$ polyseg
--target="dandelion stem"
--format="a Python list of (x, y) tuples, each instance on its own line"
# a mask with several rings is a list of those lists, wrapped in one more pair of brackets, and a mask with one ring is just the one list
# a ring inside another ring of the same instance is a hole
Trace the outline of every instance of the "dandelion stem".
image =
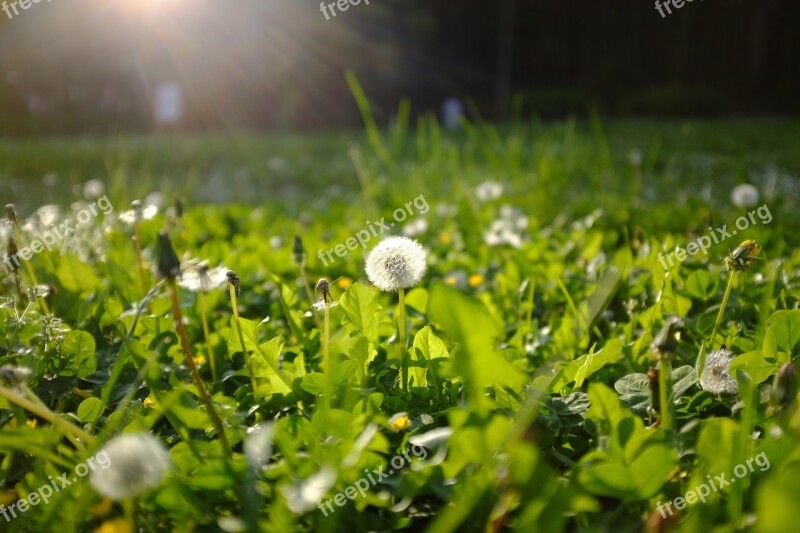
[(169, 278), (168, 283), (172, 302), (174, 318), (178, 335), (181, 342), (187, 364), (190, 370), (191, 375), (202, 401), (206, 406), (209, 415), (215, 427), (224, 451), (227, 456), (231, 456), (231, 451), (224, 430), (223, 424), (214, 407), (210, 397), (195, 365), (183, 322), (175, 278)]
[(660, 426), (669, 434), (672, 430), (672, 408), (671, 395), (672, 397), (671, 383), (672, 361), (670, 355), (662, 355), (659, 364), (659, 400), (661, 416)]
[(404, 289), (400, 288), (398, 292), (399, 297), (398, 310), (399, 341), (401, 350), (401, 364), (402, 386), (403, 390), (408, 390), (408, 368), (407, 337), (405, 311), (405, 301)]
[[(27, 272), (30, 278), (31, 284), (35, 287), (39, 284), (32, 266), (29, 261), (23, 261)], [(20, 244), (21, 247), (23, 243), (20, 227), (15, 217), (12, 223), (17, 240)], [(43, 314), (50, 314), (45, 298), (41, 298), (39, 302)], [(17, 288), (20, 298), (22, 297), (21, 289), (19, 284), (19, 280), (17, 277)]]
[(143, 298), (148, 292), (148, 288), (145, 270), (143, 264), (139, 223), (137, 220), (134, 224), (134, 239), (137, 262), (137, 266), (139, 274)]
[(207, 316), (205, 294), (202, 290), (198, 293), (201, 321), (207, 354), (211, 369), (212, 374), (212, 378), (216, 383), (218, 379), (215, 356), (210, 341), (210, 337)]
[(254, 397), (258, 398), (257, 387), (257, 383), (252, 368), (247, 348), (245, 344), (241, 327), (238, 311), (238, 306), (236, 294), (237, 288), (232, 283), (228, 283), (228, 291), (230, 295), (231, 304), (235, 327), (242, 350), (246, 367), (250, 376)]
[(133, 498), (124, 498), (123, 502), (124, 514), (126, 519), (130, 526), (130, 531), (137, 531), (135, 521), (135, 513), (134, 502)]
[(329, 345), (330, 341), (330, 312), (327, 300), (324, 301), (323, 336), (323, 368), (325, 383), (325, 399), (324, 403), (329, 409), (332, 405), (333, 387), (332, 369), (331, 365)]
[[(728, 283), (723, 298), (709, 342), (709, 351), (713, 351), (714, 347), (716, 333), (722, 321), (725, 310), (727, 306), (737, 272), (736, 270), (731, 270)], [(698, 380), (701, 376), (705, 365), (705, 358), (706, 354), (705, 350), (701, 350), (701, 355), (698, 360), (697, 367)]]
[(14, 391), (0, 385), (0, 396), (13, 403), (23, 408), (45, 420), (62, 430), (72, 434), (80, 439), (86, 444), (91, 446), (95, 440), (92, 436), (76, 426), (66, 421), (43, 405), (38, 402), (34, 402), (28, 399)]
[[(301, 264), (299, 267), (300, 274), (302, 279), (306, 294), (310, 303), (313, 304), (314, 302), (314, 296), (310, 286), (306, 272), (305, 267)], [(313, 307), (312, 308), (312, 315), (317, 326), (317, 328), (321, 328), (321, 324), (317, 315)]]

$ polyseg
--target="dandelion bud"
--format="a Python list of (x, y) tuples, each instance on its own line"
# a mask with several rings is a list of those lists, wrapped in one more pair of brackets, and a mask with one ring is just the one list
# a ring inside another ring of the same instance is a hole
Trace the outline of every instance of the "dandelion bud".
[(181, 267), (180, 263), (172, 244), (168, 232), (160, 232), (157, 253), (157, 268), (160, 275), (165, 278), (175, 278), (181, 276)]
[(138, 224), (142, 222), (144, 218), (143, 214), (142, 203), (140, 200), (135, 200), (131, 202), (131, 209), (134, 215), (134, 224)]
[(91, 474), (90, 483), (101, 495), (117, 501), (136, 496), (160, 484), (171, 463), (168, 452), (158, 439), (148, 433), (138, 433), (136, 434), (124, 434), (113, 438), (97, 455), (101, 468), (94, 469)]
[(681, 318), (675, 315), (668, 317), (664, 325), (654, 339), (651, 345), (651, 349), (656, 359), (660, 359), (664, 357), (670, 357), (677, 349), (680, 336), (679, 330), (682, 326), (683, 322)]
[(17, 217), (14, 203), (13, 205), (10, 203), (5, 206), (5, 214), (8, 221), (13, 225), (17, 225)]
[(321, 278), (316, 285), (315, 290), (322, 292), (323, 302), (327, 302), (329, 294), (330, 289), (330, 285), (327, 279)]
[(298, 268), (302, 268), (305, 264), (306, 256), (302, 240), (298, 235), (294, 235), (293, 252), (293, 262)]
[(233, 286), (236, 295), (240, 294), (240, 279), (236, 273), (232, 270), (228, 270), (226, 274), (228, 281), (229, 285)]

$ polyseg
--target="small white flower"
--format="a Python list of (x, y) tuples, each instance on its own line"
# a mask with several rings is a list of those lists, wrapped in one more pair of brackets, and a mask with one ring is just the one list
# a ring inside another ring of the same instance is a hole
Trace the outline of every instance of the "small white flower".
[(182, 274), (181, 278), (178, 282), (181, 287), (192, 292), (208, 292), (226, 287), (228, 282), (227, 275), (228, 268), (223, 265), (209, 269), (206, 261), (190, 265), (182, 265)]
[(263, 426), (257, 426), (250, 431), (249, 430), (243, 446), (244, 452), (249, 464), (253, 468), (260, 468), (267, 464), (272, 454), (272, 447), (274, 438), (275, 428), (271, 422)]
[(426, 254), (424, 249), (417, 241), (404, 237), (390, 237), (380, 242), (369, 254), (366, 261), (366, 272), (370, 281), (381, 290), (387, 292), (410, 288), (419, 283), (426, 271)]
[(107, 457), (107, 467), (93, 470), (90, 479), (91, 485), (103, 496), (116, 501), (136, 496), (160, 484), (170, 464), (169, 454), (160, 441), (149, 433), (129, 433), (112, 438), (100, 453), (105, 453)]
[(476, 187), (475, 192), (477, 199), (482, 202), (490, 201), (499, 198), (503, 192), (503, 188), (502, 184), (494, 181), (486, 181)]
[(101, 180), (97, 179), (91, 179), (84, 184), (83, 191), (84, 197), (88, 200), (95, 200), (99, 198), (104, 194), (105, 190), (105, 185)]
[(413, 237), (419, 235), (423, 233), (428, 230), (428, 225), (427, 221), (423, 218), (419, 218), (403, 227), (403, 234), (409, 237)]
[(759, 192), (757, 188), (750, 184), (741, 184), (734, 188), (731, 193), (731, 201), (736, 207), (743, 208), (751, 207), (757, 204), (759, 200)]
[(488, 230), (483, 235), (485, 243), (490, 246), (497, 246), (507, 244), (517, 249), (522, 248), (522, 237), (517, 231), (514, 222), (504, 219), (498, 219), (493, 222)]
[(738, 391), (738, 383), (730, 374), (730, 364), (734, 357), (733, 352), (725, 349), (721, 349), (707, 354), (702, 375), (700, 379), (700, 384), (703, 389), (714, 394), (736, 394)]
[(281, 491), (286, 500), (288, 508), (295, 514), (304, 514), (317, 508), (323, 498), (336, 482), (337, 476), (336, 471), (332, 468), (327, 466), (322, 468), (319, 472), (305, 479), (300, 479), (289, 485), (282, 486)]

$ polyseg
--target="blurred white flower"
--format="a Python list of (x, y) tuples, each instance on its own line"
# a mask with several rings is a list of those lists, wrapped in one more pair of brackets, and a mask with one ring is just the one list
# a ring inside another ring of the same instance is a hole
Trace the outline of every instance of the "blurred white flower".
[(493, 222), (487, 231), (483, 235), (485, 243), (490, 246), (497, 246), (507, 244), (517, 249), (522, 248), (522, 237), (517, 231), (513, 222), (505, 219), (498, 219)]
[(187, 263), (182, 264), (182, 276), (178, 282), (181, 287), (192, 292), (209, 292), (213, 290), (224, 288), (228, 284), (227, 275), (228, 268), (222, 265), (209, 269), (206, 261), (203, 262)]
[(404, 226), (403, 230), (403, 234), (409, 237), (413, 237), (419, 235), (423, 233), (428, 230), (428, 225), (427, 221), (423, 218), (419, 218)]
[[(119, 215), (119, 220), (125, 224), (132, 225), (136, 222), (137, 214), (135, 208), (124, 212)], [(141, 214), (141, 220), (151, 220), (158, 212), (158, 208), (154, 205), (149, 205), (142, 208), (140, 206)]]
[(743, 208), (751, 207), (757, 204), (759, 200), (759, 192), (757, 188), (750, 184), (741, 184), (734, 188), (731, 193), (731, 201), (736, 207)]
[(103, 496), (117, 501), (136, 496), (160, 484), (171, 463), (168, 452), (157, 438), (148, 433), (130, 433), (113, 437), (97, 455), (105, 454), (107, 458), (106, 467), (93, 469), (89, 483)]
[(319, 472), (305, 479), (300, 479), (289, 485), (285, 485), (281, 487), (281, 492), (285, 498), (288, 507), (294, 514), (304, 514), (317, 508), (323, 498), (336, 482), (337, 475), (335, 469), (325, 466)]
[(58, 224), (62, 210), (56, 205), (45, 205), (40, 207), (28, 218), (20, 225), (25, 232), (34, 233), (39, 233)]
[(389, 292), (413, 287), (421, 280), (426, 270), (426, 251), (417, 241), (404, 237), (390, 237), (380, 242), (369, 254), (366, 261), (366, 272), (370, 281), (382, 291)]
[(490, 201), (499, 198), (503, 192), (503, 188), (502, 184), (494, 181), (485, 181), (477, 186), (475, 189), (476, 196), (479, 201), (484, 202)]
[(730, 374), (730, 364), (734, 357), (734, 353), (726, 349), (721, 349), (707, 354), (702, 375), (700, 379), (700, 384), (703, 389), (714, 394), (736, 394), (738, 391), (738, 383)]
[(259, 468), (264, 466), (270, 460), (272, 453), (272, 447), (275, 430), (275, 426), (271, 423), (261, 426), (257, 426), (249, 431), (243, 445), (244, 452), (252, 468)]
[(84, 184), (83, 190), (83, 194), (86, 199), (91, 200), (95, 200), (101, 197), (105, 192), (105, 185), (101, 180), (97, 179), (91, 179)]

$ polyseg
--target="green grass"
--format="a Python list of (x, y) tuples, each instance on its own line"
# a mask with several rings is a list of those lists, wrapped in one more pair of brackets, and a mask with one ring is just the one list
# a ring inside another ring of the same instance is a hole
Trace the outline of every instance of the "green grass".
[[(5, 278), (0, 309), (0, 363), (31, 368), (27, 389), (4, 383), (0, 403), (0, 503), (7, 506), (101, 452), (106, 442), (122, 432), (152, 432), (169, 450), (173, 468), (161, 482), (127, 502), (105, 503), (86, 476), (2, 527), (10, 531), (82, 531), (131, 519), (144, 531), (233, 530), (412, 531), (590, 531), (659, 529), (663, 505), (750, 460), (746, 475), (667, 519), (686, 531), (746, 528), (778, 533), (796, 523), (798, 434), (797, 381), (775, 379), (800, 357), (797, 216), (800, 123), (787, 121), (659, 122), (655, 121), (476, 124), (450, 135), (427, 117), (412, 130), (404, 124), (385, 132), (314, 135), (26, 141), (0, 142), (0, 182), (23, 222), (46, 202), (63, 206), (55, 221), (76, 217), (84, 182), (103, 179), (115, 212), (95, 218), (69, 235), (62, 249), (37, 254), (18, 272)], [(405, 316), (399, 311), (397, 294), (380, 293), (370, 285), (362, 265), (377, 236), (327, 265), (317, 257), (410, 202), (415, 212), (392, 230), (426, 220), (414, 236), (427, 250), (428, 271), (419, 285), (405, 293)], [(241, 281), (237, 325), (222, 285), (206, 293), (178, 290), (189, 348), (204, 383), (192, 379), (170, 295), (154, 272), (160, 230), (168, 230), (178, 255), (235, 270)], [(658, 257), (725, 224), (730, 230), (748, 210), (731, 205), (731, 188), (746, 181), (757, 185), (772, 220), (755, 217), (746, 230), (665, 271)], [(117, 220), (133, 199), (154, 193), (186, 199), (183, 218), (164, 210), (140, 224), (147, 300), (137, 265), (133, 227)], [(717, 395), (699, 386), (696, 367), (699, 353), (723, 344), (736, 355), (729, 371), (737, 381), (737, 394)], [(333, 282), (329, 343), (293, 257), (293, 235), (304, 240), (308, 285), (324, 276)], [(725, 307), (719, 312), (729, 278), (723, 259), (745, 239), (755, 239), (763, 249), (748, 270), (735, 277)], [(489, 246), (485, 233), (504, 217), (521, 245)], [(207, 387), (233, 453), (228, 455), (200, 391)], [(44, 301), (26, 296), (32, 275), (52, 291)], [(475, 189), (488, 180), (503, 185), (499, 198), (485, 199)], [(25, 222), (21, 244), (31, 244), (45, 229)], [(405, 317), (410, 347), (399, 345), (398, 316)], [(657, 335), (673, 314), (683, 319), (680, 328)], [(260, 442), (247, 429), (271, 427)], [(412, 384), (407, 391), (399, 385), (406, 372)], [(203, 338), (203, 309), (211, 335)], [(121, 485), (137, 475), (123, 470)], [(330, 372), (322, 355), (329, 345)]]

